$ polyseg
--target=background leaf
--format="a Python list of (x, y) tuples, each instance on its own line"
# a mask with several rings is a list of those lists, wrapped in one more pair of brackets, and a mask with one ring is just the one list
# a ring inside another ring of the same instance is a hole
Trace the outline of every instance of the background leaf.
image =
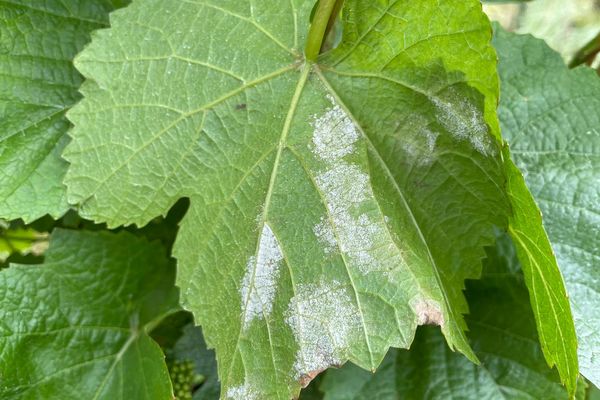
[(0, 3), (0, 218), (11, 219), (20, 218), (28, 222), (47, 214), (57, 218), (64, 214), (68, 208), (65, 189), (62, 182), (68, 165), (59, 157), (67, 139), (65, 134), (70, 125), (64, 113), (81, 98), (77, 90), (83, 79), (72, 64), (72, 59), (89, 40), (89, 32), (108, 25), (108, 13), (116, 7), (124, 5), (125, 1), (111, 0), (12, 0)]
[(513, 215), (510, 220), (509, 232), (514, 241), (523, 268), (525, 279), (531, 298), (531, 303), (538, 329), (541, 345), (549, 365), (556, 367), (571, 396), (575, 394), (579, 374), (577, 356), (577, 341), (573, 319), (564, 282), (549, 240), (542, 224), (542, 216), (534, 199), (526, 185), (522, 175), (511, 159), (510, 153), (506, 147), (505, 152), (508, 180), (507, 186), (513, 206)]
[(91, 399), (167, 399), (173, 395), (163, 354), (159, 347), (147, 334), (164, 316), (177, 308), (178, 293), (173, 284), (175, 271), (161, 247), (127, 233), (113, 234), (109, 233), (57, 230), (52, 235), (44, 266), (12, 265), (0, 273), (0, 397), (7, 400), (84, 398)]
[(518, 36), (497, 30), (494, 42), (500, 57), (499, 69), (503, 85), (503, 91), (499, 111), (504, 133), (510, 143), (512, 153), (543, 213), (544, 221), (566, 283), (575, 321), (579, 345), (579, 362), (582, 374), (596, 384), (600, 383), (600, 278), (600, 229), (600, 133), (600, 81), (591, 68), (580, 68), (569, 71), (559, 56), (541, 41), (528, 36)]

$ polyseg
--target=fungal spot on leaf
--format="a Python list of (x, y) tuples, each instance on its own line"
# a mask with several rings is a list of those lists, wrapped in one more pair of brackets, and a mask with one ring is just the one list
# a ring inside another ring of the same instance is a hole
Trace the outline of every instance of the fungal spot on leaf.
[(328, 218), (322, 217), (319, 223), (313, 227), (313, 231), (321, 243), (323, 244), (325, 253), (327, 254), (334, 253), (338, 245), (332, 228)]
[(232, 387), (227, 390), (226, 399), (229, 400), (259, 400), (259, 396), (257, 394), (250, 386), (246, 381), (243, 385)]
[[(347, 162), (343, 158), (353, 153), (360, 136), (354, 124), (343, 109), (336, 103), (334, 97), (328, 96), (328, 100), (332, 103), (332, 108), (328, 109), (322, 116), (313, 118), (313, 153), (328, 166), (316, 176), (315, 182), (325, 201), (330, 220), (324, 219), (313, 230), (325, 246), (325, 253), (330, 252), (332, 245), (336, 245), (333, 232), (335, 231), (339, 239), (340, 250), (365, 274), (380, 268), (380, 264), (373, 255), (379, 241), (379, 236), (384, 233), (383, 224), (375, 222), (360, 208), (367, 202), (374, 198), (368, 174), (358, 165)], [(329, 227), (331, 234), (323, 224), (334, 224)]]
[(242, 302), (243, 325), (244, 329), (247, 329), (251, 321), (256, 318), (260, 318), (271, 313), (276, 292), (279, 270), (283, 255), (278, 241), (269, 225), (266, 222), (263, 226), (259, 242), (256, 256), (251, 256), (248, 260), (240, 291)]
[(455, 88), (451, 87), (444, 93), (437, 97), (432, 97), (432, 102), (436, 106), (437, 110), (436, 116), (439, 123), (453, 136), (459, 140), (468, 140), (477, 151), (482, 154), (488, 156), (494, 154), (494, 140), (491, 136), (482, 111), (463, 93), (459, 93)]
[(299, 382), (302, 388), (306, 388), (312, 381), (314, 379), (322, 372), (326, 370), (328, 368), (323, 368), (325, 369), (314, 370), (316, 371), (311, 371), (302, 375), (299, 380)]
[(443, 313), (441, 308), (438, 302), (429, 299), (427, 300), (419, 299), (421, 300), (416, 301), (412, 306), (417, 318), (418, 325), (436, 325), (443, 326), (445, 322)]
[(418, 114), (414, 114), (405, 120), (397, 123), (396, 129), (402, 128), (405, 131), (410, 132), (410, 134), (402, 134), (403, 138), (400, 143), (408, 158), (410, 163), (414, 163), (420, 166), (429, 166), (437, 159), (436, 148), (437, 141), (440, 134), (432, 128), (429, 120)]
[(356, 337), (360, 330), (360, 318), (358, 309), (352, 300), (346, 288), (336, 281), (329, 283), (298, 285), (295, 296), (290, 300), (286, 314), (286, 322), (291, 328), (298, 347), (294, 364), (294, 376), (303, 386), (307, 385), (319, 372), (331, 366), (343, 364), (349, 346)]
[(336, 104), (333, 96), (327, 96), (328, 100), (332, 103), (333, 107), (328, 110), (321, 116), (315, 119), (313, 124), (314, 132), (312, 142), (313, 140), (315, 154), (319, 156), (322, 160), (333, 163), (354, 152), (354, 144), (359, 138), (359, 133), (354, 124), (341, 107)]

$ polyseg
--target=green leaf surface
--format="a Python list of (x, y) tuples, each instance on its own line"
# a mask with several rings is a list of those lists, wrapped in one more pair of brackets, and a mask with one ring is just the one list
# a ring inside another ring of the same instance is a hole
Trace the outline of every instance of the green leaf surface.
[(542, 347), (549, 365), (556, 366), (572, 397), (575, 393), (579, 373), (577, 355), (577, 340), (573, 318), (563, 278), (546, 232), (543, 226), (541, 213), (523, 178), (521, 171), (514, 164), (507, 146), (504, 153), (507, 167), (508, 183), (507, 187), (513, 207), (513, 215), (510, 220), (509, 232), (515, 243), (531, 299), (531, 304), (535, 317)]
[(479, 366), (470, 362), (460, 354), (454, 353), (446, 346), (437, 328), (428, 327), (420, 330), (410, 351), (391, 350), (375, 375), (352, 365), (348, 365), (341, 369), (328, 371), (321, 386), (325, 400), (385, 400), (408, 399), (432, 400), (461, 399), (495, 400), (502, 399), (531, 399), (562, 400), (568, 398), (556, 372), (548, 368), (540, 346), (528, 295), (512, 243), (508, 237), (503, 236), (496, 247), (489, 250), (489, 257), (484, 263), (485, 273), (481, 281), (468, 283), (467, 297), (471, 311), (467, 318), (470, 341), (481, 362)]
[(70, 125), (65, 116), (66, 111), (80, 99), (77, 90), (83, 79), (73, 66), (72, 59), (89, 40), (89, 32), (108, 25), (108, 12), (125, 2), (116, 0), (12, 0), (0, 2), (0, 218), (11, 219), (23, 218), (27, 223), (48, 213), (56, 219), (67, 211), (66, 190), (62, 183), (68, 165), (60, 156), (67, 139), (65, 134)]
[(172, 397), (171, 385), (162, 350), (146, 333), (163, 317), (177, 307), (178, 293), (174, 285), (175, 270), (161, 247), (127, 233), (111, 234), (104, 232), (93, 233), (58, 230), (52, 234), (50, 248), (46, 254), (44, 266), (14, 265), (0, 272), (0, 394), (0, 398), (8, 400), (69, 399), (108, 399), (112, 400), (149, 399), (166, 400)]
[(345, 29), (341, 45), (310, 65), (301, 58), (313, 1), (255, 2), (195, 0), (182, 2), (139, 1), (111, 15), (111, 29), (94, 33), (92, 43), (76, 58), (76, 66), (88, 79), (81, 88), (85, 99), (68, 114), (75, 127), (65, 157), (72, 163), (66, 179), (70, 202), (77, 203), (83, 216), (115, 226), (122, 224), (145, 224), (184, 196), (192, 201), (173, 249), (179, 263), (178, 278), (184, 304), (203, 327), (208, 345), (216, 349), (224, 399), (290, 399), (322, 369), (351, 360), (365, 369), (376, 369), (390, 346), (409, 348), (418, 324), (440, 324), (450, 346), (476, 359), (464, 336), (464, 279), (479, 277), (483, 246), (493, 241), (492, 225), (505, 226), (508, 209), (498, 139), (496, 54), (490, 44), (491, 29), (478, 1), (346, 1), (343, 13)]
[(600, 389), (599, 389), (593, 385), (589, 385), (591, 386), (588, 389), (587, 396), (588, 394), (587, 400), (600, 400)]
[[(518, 36), (498, 30), (494, 41), (500, 56), (499, 70), (503, 84), (503, 93), (499, 110), (504, 133), (510, 143), (512, 153), (543, 213), (545, 225), (567, 286), (579, 343), (578, 354), (581, 373), (596, 384), (600, 383), (600, 243), (600, 81), (591, 68), (580, 68), (569, 71), (558, 54), (549, 49), (543, 42), (530, 36)], [(558, 298), (563, 294), (553, 290), (552, 295)]]

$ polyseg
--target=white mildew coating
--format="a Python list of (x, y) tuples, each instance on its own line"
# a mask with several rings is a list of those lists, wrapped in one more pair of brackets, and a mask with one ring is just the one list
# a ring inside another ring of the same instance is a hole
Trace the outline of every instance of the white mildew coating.
[(410, 303), (417, 317), (418, 325), (436, 325), (443, 326), (445, 322), (444, 314), (440, 305), (437, 301), (430, 299), (423, 299), (421, 298), (417, 300)]
[(328, 212), (337, 232), (340, 250), (354, 260), (362, 273), (367, 273), (379, 267), (378, 263), (370, 252), (374, 250), (378, 238), (384, 231), (381, 225), (372, 222), (366, 214), (358, 212), (361, 204), (373, 197), (369, 182), (369, 177), (356, 165), (341, 162), (316, 177), (316, 184), (326, 199)]
[(243, 278), (240, 291), (242, 303), (243, 323), (244, 329), (247, 329), (251, 321), (256, 318), (260, 318), (271, 313), (276, 292), (280, 266), (283, 256), (279, 243), (269, 225), (265, 223), (262, 230), (257, 252), (257, 256), (251, 256), (248, 261), (245, 274)]
[(492, 155), (494, 151), (493, 142), (493, 138), (490, 136), (488, 128), (483, 115), (477, 108), (477, 107), (462, 96), (451, 93), (451, 99), (432, 98), (433, 103), (438, 108), (437, 118), (447, 131), (458, 139), (465, 140), (469, 140), (475, 149), (483, 155)]
[(401, 143), (403, 148), (417, 165), (422, 166), (429, 166), (435, 162), (437, 156), (435, 152), (436, 148), (436, 144), (439, 133), (430, 130), (422, 127), (419, 131), (419, 135), (415, 136), (412, 140), (406, 140)]
[(331, 226), (330, 221), (326, 217), (322, 217), (320, 223), (319, 223), (313, 227), (313, 231), (319, 240), (324, 246), (325, 253), (329, 254), (335, 252), (338, 246), (338, 244)]
[(335, 162), (354, 151), (354, 144), (359, 138), (359, 133), (351, 120), (335, 101), (333, 97), (329, 95), (327, 97), (334, 106), (324, 113), (321, 117), (315, 119), (313, 123), (314, 132), (313, 137), (314, 151), (323, 160), (329, 162)]
[(430, 166), (437, 159), (436, 148), (439, 133), (431, 130), (429, 121), (423, 116), (419, 114), (413, 114), (408, 119), (397, 122), (396, 129), (402, 124), (405, 131), (415, 133), (414, 135), (403, 135), (403, 138), (400, 142), (400, 144), (409, 157), (409, 161), (413, 162), (420, 166)]
[(336, 240), (331, 240), (336, 232), (339, 242), (339, 248), (365, 274), (379, 268), (380, 264), (372, 255), (384, 230), (383, 224), (371, 221), (368, 215), (360, 211), (361, 206), (374, 197), (370, 184), (370, 177), (357, 165), (349, 163), (343, 159), (355, 151), (355, 145), (360, 136), (354, 124), (332, 97), (328, 96), (333, 106), (322, 117), (314, 118), (313, 151), (316, 156), (326, 163), (327, 168), (316, 177), (316, 183), (325, 200), (329, 216), (334, 226), (330, 228), (331, 234), (322, 226), (330, 221), (324, 218), (313, 229), (318, 238), (326, 245), (325, 252), (331, 252), (331, 245), (337, 245)]
[(291, 299), (287, 310), (286, 323), (290, 326), (299, 347), (294, 365), (295, 377), (300, 380), (306, 377), (314, 377), (315, 373), (323, 370), (333, 365), (339, 365), (345, 360), (348, 347), (360, 332), (360, 318), (358, 309), (350, 297), (346, 288), (337, 281), (329, 283), (298, 285), (295, 296)]
[(226, 397), (229, 400), (259, 400), (257, 393), (247, 384), (249, 383), (244, 383), (244, 385), (233, 387), (228, 389)]

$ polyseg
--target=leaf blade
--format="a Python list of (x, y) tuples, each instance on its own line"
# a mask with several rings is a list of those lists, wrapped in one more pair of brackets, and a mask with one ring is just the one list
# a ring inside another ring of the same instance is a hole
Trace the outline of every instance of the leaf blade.
[(3, 171), (0, 177), (0, 217), (10, 220), (20, 218), (28, 222), (48, 214), (55, 218), (62, 216), (68, 209), (65, 187), (61, 183), (68, 167), (60, 155), (66, 144), (66, 132), (70, 126), (64, 113), (80, 99), (77, 89), (83, 79), (72, 66), (72, 59), (89, 39), (89, 34), (92, 30), (107, 26), (109, 11), (122, 4), (109, 0), (96, 0), (84, 3), (53, 1), (33, 5), (26, 1), (5, 2), (0, 7), (0, 13), (3, 22), (0, 29), (0, 86), (2, 94), (0, 98), (0, 161)]
[[(544, 214), (544, 223), (567, 287), (579, 344), (578, 355), (581, 373), (593, 381), (598, 381), (598, 365), (593, 361), (599, 339), (593, 332), (598, 324), (594, 311), (600, 303), (599, 293), (593, 261), (599, 239), (594, 230), (598, 223), (594, 215), (598, 175), (597, 171), (598, 135), (594, 134), (598, 121), (597, 100), (600, 90), (596, 77), (590, 69), (568, 70), (559, 56), (542, 43), (528, 36), (515, 36), (498, 30), (494, 39), (500, 55), (499, 70), (503, 81), (507, 82), (499, 110), (504, 131), (509, 141), (516, 164), (525, 174), (525, 180)], [(540, 76), (536, 79), (526, 79), (535, 74)], [(515, 61), (507, 63), (508, 58)]]
[(450, 351), (435, 328), (428, 327), (418, 333), (414, 345), (409, 351), (391, 350), (378, 372), (372, 373), (360, 370), (355, 365), (348, 365), (340, 370), (328, 370), (320, 389), (325, 393), (325, 400), (351, 400), (369, 397), (378, 400), (405, 398), (451, 399), (458, 398), (507, 399), (537, 398), (564, 399), (567, 395), (557, 373), (548, 367), (538, 340), (534, 318), (529, 302), (527, 290), (513, 244), (507, 235), (501, 235), (495, 247), (488, 249), (488, 257), (484, 262), (484, 274), (480, 281), (468, 283), (467, 296), (472, 312), (466, 317), (469, 327), (469, 336), (475, 352), (482, 361), (481, 365), (474, 365), (460, 355)]
[[(208, 345), (216, 350), (224, 398), (290, 398), (323, 369), (350, 360), (374, 370), (390, 346), (409, 347), (417, 324), (443, 324), (449, 343), (474, 358), (463, 332), (466, 303), (462, 294), (465, 277), (478, 277), (485, 244), (493, 241), (492, 225), (505, 225), (509, 204), (504, 192), (495, 106), (497, 95), (494, 52), (489, 43), (491, 29), (478, 1), (443, 3), (453, 21), (449, 34), (438, 13), (439, 2), (428, 1), (426, 14), (398, 0), (365, 14), (360, 30), (387, 29), (400, 62), (389, 69), (394, 77), (405, 74), (430, 97), (409, 88), (399, 91), (393, 82), (379, 82), (377, 90), (369, 91), (331, 74), (336, 60), (341, 67), (358, 68), (357, 59), (333, 52), (314, 65), (306, 64), (295, 53), (297, 39), (306, 36), (301, 22), (308, 19), (312, 5), (308, 0), (285, 3), (277, 10), (260, 1), (253, 10), (238, 2), (188, 2), (175, 4), (156, 1), (138, 2), (112, 15), (112, 29), (96, 33), (92, 44), (77, 58), (77, 65), (88, 80), (82, 89), (85, 99), (68, 114), (75, 127), (65, 157), (72, 163), (66, 180), (71, 199), (87, 217), (110, 224), (142, 224), (167, 210), (179, 197), (190, 196), (191, 206), (181, 225), (174, 251), (180, 266), (178, 276), (184, 307), (192, 311), (205, 332)], [(434, 31), (420, 30), (408, 47), (449, 45), (440, 63), (432, 52), (415, 64), (403, 57), (402, 32), (423, 25), (423, 15), (437, 17)], [(364, 113), (386, 114), (384, 132), (395, 138), (386, 145)], [(399, 99), (406, 109), (376, 109), (384, 100)], [(344, 15), (361, 15), (362, 2), (349, 1)], [(395, 124), (416, 115), (412, 128), (397, 133)], [(403, 136), (413, 146), (393, 158)], [(216, 37), (222, 50), (215, 53), (204, 38)], [(351, 94), (366, 94), (363, 105), (350, 102)], [(402, 14), (412, 23), (391, 31)], [(292, 25), (276, 18), (280, 13), (299, 22)], [(474, 59), (470, 65), (455, 57), (458, 52)], [(99, 168), (89, 162), (102, 159)]]
[(174, 272), (161, 247), (127, 233), (113, 234), (57, 230), (52, 235), (44, 266), (13, 265), (0, 273), (0, 289), (2, 293), (2, 358), (3, 384), (0, 390), (4, 399), (22, 399), (79, 397), (124, 399), (131, 398), (156, 399), (169, 397), (172, 391), (162, 350), (146, 335), (157, 319), (177, 309), (177, 292), (173, 286)]

